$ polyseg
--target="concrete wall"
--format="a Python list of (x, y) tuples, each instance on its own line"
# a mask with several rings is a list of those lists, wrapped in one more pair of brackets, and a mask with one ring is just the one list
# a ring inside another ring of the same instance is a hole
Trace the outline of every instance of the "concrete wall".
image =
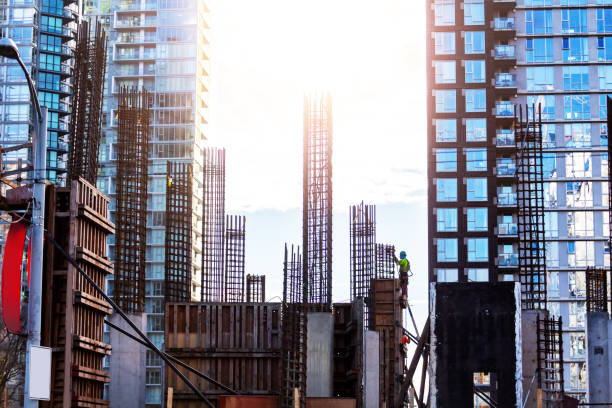
[(612, 401), (610, 393), (610, 351), (612, 347), (611, 343), (610, 331), (612, 331), (612, 322), (609, 318), (607, 312), (589, 312), (586, 317), (587, 321), (587, 333), (586, 337), (587, 347), (587, 359), (588, 379), (587, 392), (589, 403), (604, 403)]
[(367, 330), (364, 334), (364, 340), (365, 344), (364, 349), (364, 382), (363, 386), (364, 392), (364, 408), (378, 408), (379, 404), (379, 386), (380, 364), (379, 359), (380, 353), (379, 332)]
[(536, 374), (537, 364), (537, 318), (543, 319), (548, 317), (548, 311), (540, 310), (524, 310), (522, 313), (521, 325), (522, 333), (522, 366), (523, 378), (522, 382), (523, 394), (523, 399), (527, 398), (527, 393), (529, 393), (526, 407), (537, 407), (537, 398), (538, 378)]
[[(113, 329), (110, 330), (110, 342), (113, 348), (110, 363), (110, 370), (111, 380), (109, 388), (109, 394), (110, 408), (139, 407), (145, 407), (145, 369), (146, 347), (129, 338)], [(144, 332), (146, 332), (146, 313), (127, 315), (133, 323)], [(131, 333), (134, 332), (118, 314), (114, 314), (109, 317), (110, 322)]]
[(331, 313), (308, 313), (307, 322), (307, 397), (331, 397), (333, 388), (333, 317)]

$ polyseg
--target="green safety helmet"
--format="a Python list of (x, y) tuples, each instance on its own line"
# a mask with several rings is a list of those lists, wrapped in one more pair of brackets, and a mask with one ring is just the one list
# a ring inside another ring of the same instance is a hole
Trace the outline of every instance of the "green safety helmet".
[(400, 259), (405, 259), (406, 257), (406, 253), (405, 251), (401, 251), (400, 254)]

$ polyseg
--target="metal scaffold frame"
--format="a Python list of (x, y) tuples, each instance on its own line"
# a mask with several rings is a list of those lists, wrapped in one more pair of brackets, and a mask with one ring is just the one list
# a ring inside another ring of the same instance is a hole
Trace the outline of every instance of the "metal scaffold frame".
[(332, 298), (332, 107), (331, 94), (326, 94), (305, 96), (304, 102), (303, 197), (303, 260), (304, 278), (306, 282), (306, 291), (305, 295), (312, 310), (330, 311)]
[(223, 280), (224, 274), (224, 253), (223, 249), (224, 241), (225, 199), (225, 149), (210, 147), (204, 149), (203, 179), (202, 256), (202, 266), (201, 299), (205, 302), (215, 302), (222, 301), (224, 288)]
[(586, 300), (587, 312), (608, 312), (608, 299), (607, 286), (608, 288), (607, 278), (608, 270), (603, 268), (587, 267), (586, 272)]
[(394, 260), (395, 252), (395, 246), (393, 245), (381, 244), (377, 243), (375, 248), (376, 256), (376, 279), (393, 279), (395, 275), (395, 267), (396, 265)]
[(106, 34), (101, 25), (97, 22), (95, 26), (94, 38), (90, 38), (90, 24), (86, 21), (82, 21), (79, 25), (78, 29), (73, 78), (73, 88), (72, 107), (69, 128), (69, 145), (68, 176), (70, 180), (82, 177), (95, 186), (97, 178), (103, 102), (104, 83), (106, 68), (106, 49), (107, 39)]
[(149, 95), (146, 90), (140, 91), (121, 88), (119, 94), (118, 121), (116, 203), (115, 266), (114, 289), (114, 297), (117, 304), (129, 313), (138, 313), (144, 311), (145, 283), (146, 225), (148, 166), (149, 113)]
[(537, 316), (537, 353), (538, 375), (538, 388), (542, 389), (543, 408), (556, 408), (563, 402), (564, 394), (563, 345), (562, 334), (562, 319), (559, 315), (558, 319), (554, 317), (541, 319), (539, 313)]
[(281, 362), (282, 366), (280, 394), (280, 408), (295, 408), (295, 389), (299, 391), (299, 407), (306, 408), (306, 332), (307, 328), (306, 311), (304, 303), (304, 284), (302, 262), (299, 247), (291, 247), (290, 254), (285, 243), (284, 262), (284, 275), (282, 317), (283, 321), (282, 330)]
[[(245, 227), (246, 219), (244, 216), (230, 215), (226, 215), (224, 270), (224, 302), (241, 302), (244, 300), (245, 260)], [(248, 285), (247, 287), (247, 298), (248, 296)]]
[(546, 256), (544, 222), (543, 162), (541, 123), (541, 106), (538, 104), (537, 117), (535, 105), (531, 110), (531, 118), (527, 108), (523, 117), (523, 106), (518, 106), (518, 116), (515, 108), (514, 128), (515, 132), (516, 156), (516, 172), (518, 219), (518, 241), (519, 275), (521, 287), (522, 308), (527, 310), (536, 309), (546, 309), (547, 296), (546, 275)]
[(165, 228), (165, 290), (164, 295), (167, 302), (191, 301), (192, 258), (192, 166), (188, 163), (175, 163), (168, 161), (167, 166), (166, 201)]
[(265, 302), (265, 275), (252, 275), (248, 274), (246, 278), (246, 301), (254, 303)]
[(375, 278), (376, 270), (376, 205), (367, 205), (362, 202), (358, 205), (354, 205), (349, 208), (350, 230), (350, 269), (351, 277), (350, 281), (351, 291), (351, 301), (360, 298), (364, 300), (364, 325), (368, 328), (369, 320), (369, 313), (371, 280)]

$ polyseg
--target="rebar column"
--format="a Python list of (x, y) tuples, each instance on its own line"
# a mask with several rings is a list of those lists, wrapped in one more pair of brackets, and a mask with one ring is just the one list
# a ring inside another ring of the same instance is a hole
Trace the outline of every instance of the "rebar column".
[(332, 296), (332, 107), (331, 94), (306, 95), (304, 100), (303, 199), (303, 262), (305, 291), (304, 295), (312, 310), (330, 311)]
[(395, 252), (395, 245), (390, 245), (376, 243), (376, 279), (393, 279), (395, 275), (395, 264), (394, 260)]
[(546, 254), (544, 224), (543, 161), (541, 123), (541, 106), (538, 104), (538, 111), (533, 107), (531, 117), (527, 108), (523, 117), (523, 108), (519, 105), (518, 116), (515, 109), (516, 180), (517, 188), (518, 223), (518, 232), (519, 240), (518, 244), (519, 274), (523, 309), (546, 309), (547, 296), (546, 277)]
[(375, 205), (366, 205), (362, 202), (358, 205), (354, 205), (349, 208), (350, 234), (350, 273), (351, 301), (360, 298), (364, 300), (364, 312), (363, 314), (365, 327), (369, 327), (370, 289), (372, 279), (375, 279), (376, 267), (376, 209)]
[(204, 149), (203, 180), (202, 257), (202, 292), (201, 297), (203, 302), (219, 302), (223, 300), (224, 281), (224, 253), (223, 249), (224, 243), (225, 199), (225, 150), (211, 147)]
[(248, 274), (246, 278), (246, 294), (247, 302), (265, 302), (265, 275), (252, 275)]
[(564, 383), (562, 325), (562, 317), (557, 317), (545, 318), (541, 319), (538, 313), (537, 318), (537, 352), (538, 374), (538, 388), (542, 390), (543, 408), (556, 408), (562, 405), (564, 392)]
[(284, 273), (283, 290), (281, 362), (282, 366), (280, 396), (280, 408), (294, 408), (295, 389), (299, 394), (299, 407), (306, 408), (306, 332), (307, 328), (306, 311), (304, 300), (304, 285), (302, 261), (299, 247), (291, 247), (290, 253), (285, 243), (284, 262), (283, 269)]
[(587, 267), (586, 272), (586, 300), (587, 312), (608, 312), (607, 274), (608, 272), (605, 268)]
[(245, 276), (245, 222), (246, 220), (244, 216), (235, 216), (227, 215), (225, 225), (225, 245), (224, 268), (224, 302), (243, 302), (245, 290), (244, 284)]
[(165, 228), (165, 301), (170, 302), (191, 302), (192, 257), (192, 165), (187, 163), (175, 163), (168, 161), (167, 166), (166, 201)]
[(117, 150), (115, 261), (114, 294), (115, 301), (125, 312), (138, 313), (144, 311), (146, 236), (147, 186), (148, 178), (149, 94), (144, 90), (140, 92), (121, 88), (119, 92)]
[(68, 172), (69, 181), (81, 177), (95, 185), (97, 180), (99, 151), (106, 66), (106, 50), (107, 36), (100, 23), (96, 23), (94, 37), (90, 39), (90, 27), (88, 21), (83, 21), (79, 24), (75, 52), (75, 62), (73, 70), (73, 91), (70, 122), (69, 127), (69, 149)]

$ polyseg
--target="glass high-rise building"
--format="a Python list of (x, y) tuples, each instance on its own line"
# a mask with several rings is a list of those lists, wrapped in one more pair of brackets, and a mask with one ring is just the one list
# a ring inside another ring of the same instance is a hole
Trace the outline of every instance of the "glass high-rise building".
[[(207, 20), (208, 9), (205, 2), (192, 0), (135, 0), (119, 1), (111, 0), (109, 4), (94, 2), (89, 5), (89, 12), (107, 17), (110, 33), (105, 106), (106, 125), (100, 152), (100, 173), (97, 186), (113, 198), (115, 194), (118, 91), (121, 87), (146, 89), (150, 94), (151, 121), (150, 125), (146, 268), (146, 332), (150, 339), (162, 349), (164, 338), (164, 268), (167, 161), (191, 163), (193, 167), (193, 200), (192, 272), (191, 299), (200, 300), (201, 271), (202, 185), (203, 142), (206, 137), (208, 91)], [(163, 373), (161, 359), (147, 350), (146, 362), (141, 372), (145, 380), (145, 398), (147, 407), (159, 407), (163, 405)], [(110, 254), (114, 253), (114, 241), (110, 240)], [(115, 203), (111, 202), (111, 211), (115, 210)], [(113, 285), (111, 280), (108, 289), (112, 292)]]
[(585, 324), (585, 270), (587, 266), (609, 267), (607, 158), (606, 96), (612, 89), (612, 0), (429, 0), (427, 9), (429, 202), (429, 277), (432, 282), (516, 280), (518, 263), (517, 208), (513, 123), (514, 105), (541, 104), (544, 142), (544, 180), (548, 307), (551, 314), (563, 317), (564, 377), (566, 393), (586, 399)]

